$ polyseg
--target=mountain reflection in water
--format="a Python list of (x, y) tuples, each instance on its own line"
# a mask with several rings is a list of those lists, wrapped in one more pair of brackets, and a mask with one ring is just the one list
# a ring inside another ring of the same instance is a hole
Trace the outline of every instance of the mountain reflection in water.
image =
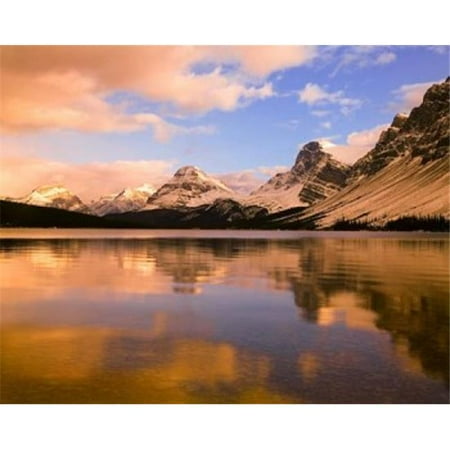
[(203, 237), (170, 237), (161, 232), (150, 239), (2, 239), (0, 244), (2, 333), (1, 346), (1, 400), (5, 403), (278, 403), (385, 403), (448, 403), (449, 343), (448, 239), (441, 236), (415, 235), (367, 236), (359, 234), (302, 236), (283, 240), (284, 233), (255, 240), (248, 232), (241, 238), (211, 238), (206, 230)]

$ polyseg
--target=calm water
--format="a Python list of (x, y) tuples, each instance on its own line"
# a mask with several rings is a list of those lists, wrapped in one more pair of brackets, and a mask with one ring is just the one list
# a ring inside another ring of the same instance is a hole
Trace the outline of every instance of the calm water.
[(399, 403), (447, 403), (449, 399), (449, 239), (438, 234), (188, 231), (1, 230), (0, 250), (1, 272), (1, 400), (5, 403)]

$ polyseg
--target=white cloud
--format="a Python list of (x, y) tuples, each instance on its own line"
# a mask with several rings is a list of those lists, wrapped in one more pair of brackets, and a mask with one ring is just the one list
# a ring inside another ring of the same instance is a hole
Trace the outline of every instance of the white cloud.
[(325, 64), (331, 64), (336, 66), (329, 76), (333, 77), (339, 72), (344, 69), (348, 71), (356, 69), (362, 69), (379, 65), (386, 65), (395, 61), (397, 57), (392, 47), (382, 46), (376, 46), (361, 45), (357, 46), (328, 46), (320, 48), (318, 57)]
[(450, 46), (442, 45), (434, 45), (432, 46), (427, 46), (426, 48), (432, 52), (441, 55), (446, 54), (450, 54)]
[(276, 124), (278, 126), (292, 131), (297, 129), (300, 126), (301, 122), (299, 119), (292, 119)]
[(396, 60), (396, 54), (392, 52), (383, 52), (378, 55), (375, 60), (375, 65), (383, 65), (388, 64)]
[(313, 116), (320, 117), (320, 118), (325, 117), (331, 114), (331, 111), (325, 110), (312, 110), (311, 113)]
[(332, 92), (328, 91), (317, 84), (308, 82), (303, 89), (298, 92), (298, 98), (299, 102), (308, 104), (309, 106), (316, 105), (320, 105), (335, 104), (340, 106), (340, 109), (343, 114), (347, 114), (355, 109), (359, 108), (363, 104), (361, 100), (354, 98), (346, 97), (343, 90)]
[(332, 127), (332, 123), (329, 121), (325, 121), (327, 122), (323, 122), (320, 124), (322, 128), (329, 129)]
[(324, 150), (338, 160), (347, 164), (352, 164), (371, 150), (377, 142), (382, 131), (388, 128), (389, 124), (383, 124), (370, 129), (360, 131), (351, 133), (347, 136), (346, 143), (345, 145), (338, 145), (332, 142), (331, 138), (319, 138), (318, 140), (322, 143)]

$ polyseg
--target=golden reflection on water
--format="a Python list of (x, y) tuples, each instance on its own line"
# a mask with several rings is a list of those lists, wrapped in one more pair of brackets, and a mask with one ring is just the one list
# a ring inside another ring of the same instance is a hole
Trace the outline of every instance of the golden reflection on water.
[(1, 276), (0, 283), (2, 321), (1, 402), (98, 403), (219, 403), (448, 402), (448, 240), (444, 238), (363, 238), (351, 237), (284, 239), (222, 239), (176, 238), (137, 240), (30, 239), (2, 240), (0, 247)]
[[(2, 346), (3, 384), (6, 399), (27, 395), (31, 401), (46, 401), (54, 390), (58, 396), (54, 401), (71, 402), (195, 403), (224, 402), (265, 402), (270, 403), (289, 402), (289, 398), (270, 390), (266, 385), (270, 370), (270, 358), (240, 350), (226, 342), (211, 342), (199, 339), (154, 340), (154, 333), (124, 333), (118, 330), (89, 328), (15, 328), (11, 330), (7, 328)], [(120, 346), (123, 340), (134, 340), (140, 347), (126, 350)], [(108, 363), (108, 356), (105, 364), (105, 352), (120, 362), (120, 367), (105, 367)], [(127, 354), (130, 350), (137, 356), (130, 371)], [(147, 345), (141, 349), (143, 341)]]

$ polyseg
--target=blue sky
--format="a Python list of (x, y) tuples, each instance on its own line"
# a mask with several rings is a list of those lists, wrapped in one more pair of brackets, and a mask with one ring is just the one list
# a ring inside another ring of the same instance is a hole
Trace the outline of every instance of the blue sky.
[[(100, 176), (114, 176), (107, 170), (119, 161), (130, 161), (129, 177), (117, 177), (117, 182), (139, 185), (145, 177), (143, 166), (136, 169), (139, 176), (133, 177), (132, 162), (152, 161), (159, 171), (149, 170), (147, 182), (159, 184), (181, 165), (197, 165), (208, 173), (221, 174), (231, 186), (241, 174), (242, 188), (248, 190), (282, 166), (291, 166), (301, 144), (318, 138), (326, 142), (335, 157), (349, 164), (370, 149), (382, 128), (391, 122), (394, 114), (417, 105), (430, 83), (445, 79), (449, 73), (449, 47), (366, 47), (290, 47), (286, 50), (280, 47), (212, 48), (191, 49), (186, 47), (133, 50), (97, 47), (94, 57), (89, 47), (57, 51), (49, 47), (10, 47), (2, 63), (2, 71), (5, 75), (2, 100), (6, 110), (2, 115), (2, 154), (4, 171), (10, 175), (1, 186), (17, 194), (30, 188), (32, 183), (62, 182), (71, 183), (73, 189), (103, 193), (105, 189), (120, 188), (110, 181), (79, 185), (75, 180), (83, 168), (93, 178)], [(28, 177), (29, 181), (12, 183), (13, 172), (18, 166), (19, 158), (25, 174), (30, 168), (28, 162), (39, 160), (53, 169)], [(27, 89), (18, 88), (28, 82)]]

